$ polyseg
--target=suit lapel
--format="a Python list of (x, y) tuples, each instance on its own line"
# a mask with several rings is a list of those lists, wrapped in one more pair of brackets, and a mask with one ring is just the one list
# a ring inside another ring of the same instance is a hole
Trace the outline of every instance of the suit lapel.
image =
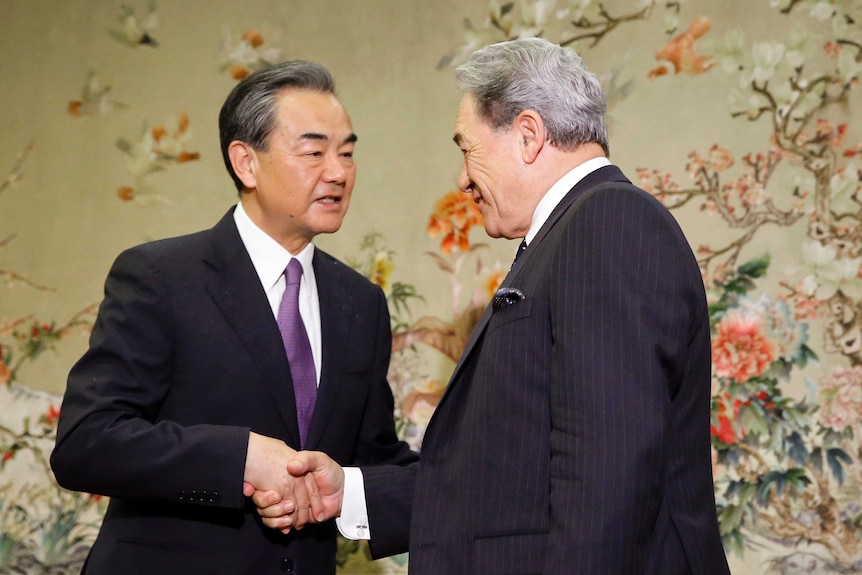
[(327, 424), (335, 402), (339, 396), (344, 354), (339, 351), (346, 345), (351, 323), (351, 294), (346, 290), (337, 266), (320, 249), (315, 249), (313, 263), (319, 302), (321, 328), (322, 362), (321, 377), (314, 411), (306, 440), (306, 449), (314, 449), (319, 443), (324, 431), (328, 428)]
[(216, 272), (208, 287), (209, 293), (243, 344), (253, 363), (258, 369), (265, 386), (273, 398), (287, 429), (290, 445), (299, 446), (299, 436), (292, 382), (289, 366), (278, 327), (260, 283), (255, 269), (242, 242), (233, 220), (233, 210), (230, 210), (213, 229), (213, 247), (211, 255), (204, 259)]
[[(514, 284), (521, 271), (527, 267), (530, 257), (535, 252), (535, 248), (556, 224), (564, 213), (571, 207), (573, 203), (587, 191), (603, 183), (614, 181), (630, 183), (616, 165), (606, 165), (590, 173), (578, 182), (561, 200), (525, 251), (519, 256), (517, 265), (513, 267), (501, 283), (502, 288)], [(441, 403), (445, 400), (470, 354), (483, 333), (493, 313), (492, 307), (489, 303), (472, 333), (450, 378), (449, 385)]]

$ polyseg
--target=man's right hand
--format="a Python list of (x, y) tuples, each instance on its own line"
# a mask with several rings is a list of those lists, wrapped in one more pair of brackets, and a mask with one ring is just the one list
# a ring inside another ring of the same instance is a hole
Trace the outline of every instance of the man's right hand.
[[(343, 498), (344, 478), (343, 468), (322, 452), (303, 451), (298, 453), (285, 467), (291, 476), (302, 479), (310, 501), (311, 511), (307, 518), (314, 522), (322, 522), (340, 515)], [(251, 497), (266, 526), (286, 532), (292, 527), (296, 528), (298, 524), (290, 515), (290, 502), (285, 500), (275, 491), (255, 490)]]
[(257, 495), (260, 501), (269, 503), (273, 514), (277, 509), (280, 513), (279, 529), (286, 533), (291, 529), (301, 529), (307, 522), (323, 512), (324, 507), (319, 498), (316, 485), (314, 495), (307, 490), (308, 480), (288, 473), (288, 464), (297, 453), (280, 440), (250, 432), (245, 470), (243, 480), (243, 493), (247, 496)]

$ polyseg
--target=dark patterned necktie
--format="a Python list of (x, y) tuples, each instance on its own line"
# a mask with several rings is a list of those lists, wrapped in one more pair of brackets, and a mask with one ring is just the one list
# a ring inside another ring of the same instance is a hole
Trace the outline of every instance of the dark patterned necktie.
[(301, 443), (300, 447), (304, 447), (308, 429), (316, 400), (317, 388), (316, 372), (311, 348), (305, 327), (299, 312), (299, 291), (303, 270), (300, 261), (292, 257), (285, 271), (285, 289), (279, 308), (277, 321), (289, 363), (293, 383)]
[(525, 250), (527, 246), (526, 239), (522, 239), (517, 250), (513, 263), (514, 264)]

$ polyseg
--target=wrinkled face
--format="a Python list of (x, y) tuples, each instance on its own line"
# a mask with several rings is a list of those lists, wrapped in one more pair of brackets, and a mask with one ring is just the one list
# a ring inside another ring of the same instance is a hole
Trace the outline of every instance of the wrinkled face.
[(251, 182), (245, 182), (251, 191), (242, 194), (243, 207), (258, 226), (293, 253), (299, 253), (317, 234), (334, 232), (339, 229), (346, 213), (355, 180), (354, 149), (356, 139), (349, 116), (336, 95), (308, 90), (286, 89), (277, 96), (276, 126), (270, 136), (267, 151), (250, 150)]
[(493, 237), (517, 238), (526, 236), (535, 206), (528, 201), (528, 196), (522, 189), (520, 177), (521, 156), (520, 151), (521, 142), (518, 130), (513, 126), (498, 131), (490, 127), (478, 116), (473, 96), (466, 94), (462, 99), (456, 116), (454, 139), (463, 153), (464, 161), (458, 183), (460, 191), (471, 194), (483, 216), (486, 232)]

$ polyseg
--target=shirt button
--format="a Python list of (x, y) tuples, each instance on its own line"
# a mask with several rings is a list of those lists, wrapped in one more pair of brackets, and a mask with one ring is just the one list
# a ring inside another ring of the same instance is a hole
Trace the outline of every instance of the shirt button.
[(286, 558), (282, 560), (281, 565), (281, 571), (285, 573), (293, 573), (294, 561)]

